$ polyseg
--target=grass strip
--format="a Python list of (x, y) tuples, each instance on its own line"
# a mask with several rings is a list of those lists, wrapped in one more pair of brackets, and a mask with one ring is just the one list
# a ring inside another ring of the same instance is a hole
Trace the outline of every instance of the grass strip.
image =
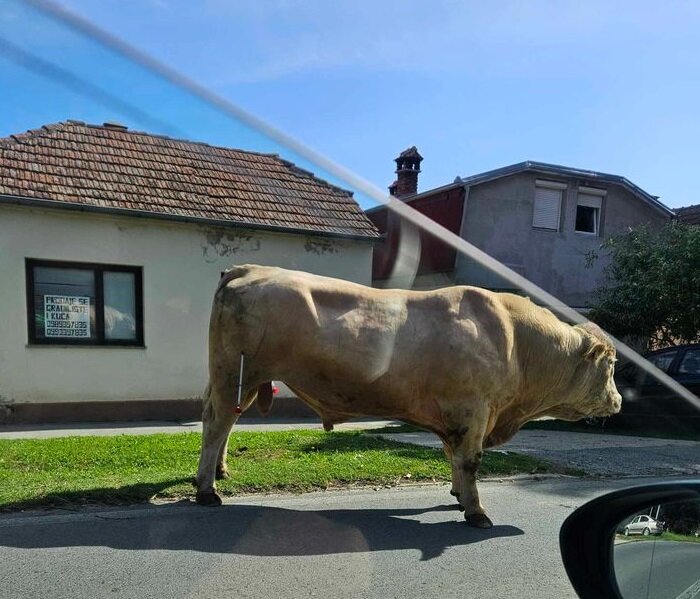
[[(194, 491), (191, 482), (197, 466), (201, 437), (199, 433), (128, 435), (105, 437), (72, 437), (41, 439), (0, 440), (0, 510), (14, 510), (34, 507), (137, 503), (159, 498), (193, 497)], [(359, 431), (326, 433), (312, 429), (274, 432), (238, 432), (231, 435), (228, 461), (231, 478), (217, 483), (222, 495), (268, 492), (299, 492), (351, 485), (390, 485), (418, 481), (447, 481), (450, 477), (449, 465), (441, 451), (366, 435)], [(492, 476), (553, 471), (551, 465), (532, 457), (511, 453), (486, 451), (479, 476)]]

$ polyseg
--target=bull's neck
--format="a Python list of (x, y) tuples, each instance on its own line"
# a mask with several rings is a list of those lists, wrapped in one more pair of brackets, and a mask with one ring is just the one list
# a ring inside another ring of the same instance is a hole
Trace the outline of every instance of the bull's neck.
[(522, 333), (517, 337), (528, 341), (518, 345), (519, 360), (522, 376), (521, 386), (522, 398), (529, 411), (544, 412), (557, 403), (561, 403), (562, 397), (570, 396), (572, 392), (572, 376), (582, 361), (581, 350), (582, 340), (581, 335), (575, 328), (557, 321), (558, 326), (544, 327), (538, 322), (525, 322), (515, 325)]

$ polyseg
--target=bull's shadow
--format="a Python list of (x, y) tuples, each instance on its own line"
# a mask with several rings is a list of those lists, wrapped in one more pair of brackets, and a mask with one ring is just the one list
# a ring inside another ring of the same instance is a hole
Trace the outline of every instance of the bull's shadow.
[(5, 527), (0, 538), (0, 546), (20, 548), (49, 548), (83, 546), (96, 546), (127, 550), (181, 550), (254, 556), (305, 556), (414, 549), (421, 551), (421, 560), (427, 560), (440, 556), (446, 548), (485, 541), (489, 539), (524, 534), (520, 528), (504, 525), (485, 530), (469, 528), (450, 504), (426, 509), (338, 509), (311, 511), (252, 505), (227, 505), (217, 508), (201, 508), (183, 503), (144, 510), (104, 511), (55, 517), (20, 519)]

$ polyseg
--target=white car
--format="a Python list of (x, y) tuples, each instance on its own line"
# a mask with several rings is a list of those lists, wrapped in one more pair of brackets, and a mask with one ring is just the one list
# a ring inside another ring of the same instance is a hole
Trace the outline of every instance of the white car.
[(624, 535), (627, 536), (635, 534), (640, 534), (644, 536), (653, 535), (659, 535), (663, 533), (664, 527), (663, 522), (658, 521), (647, 515), (638, 515), (624, 527)]

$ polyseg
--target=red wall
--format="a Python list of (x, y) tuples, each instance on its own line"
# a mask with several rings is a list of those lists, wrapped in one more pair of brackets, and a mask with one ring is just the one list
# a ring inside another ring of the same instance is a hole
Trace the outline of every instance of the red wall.
[[(410, 206), (458, 235), (461, 225), (464, 200), (464, 188), (460, 186), (418, 198), (407, 202)], [(397, 255), (400, 232), (399, 217), (384, 207), (368, 214), (369, 218), (386, 237), (385, 241), (375, 244), (373, 260), (373, 279), (383, 279), (389, 276)], [(423, 231), (420, 231), (421, 253), (418, 274), (424, 274), (440, 272), (448, 272), (454, 269), (457, 252), (439, 239)]]

